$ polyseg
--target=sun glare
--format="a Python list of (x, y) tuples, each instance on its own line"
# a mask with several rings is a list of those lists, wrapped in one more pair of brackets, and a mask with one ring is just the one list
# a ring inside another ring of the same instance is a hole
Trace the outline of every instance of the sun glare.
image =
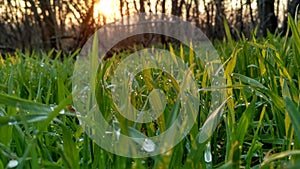
[(115, 12), (114, 1), (112, 0), (101, 0), (97, 2), (94, 7), (94, 16), (95, 18), (99, 16), (99, 15), (103, 15), (107, 18), (113, 17), (112, 16)]

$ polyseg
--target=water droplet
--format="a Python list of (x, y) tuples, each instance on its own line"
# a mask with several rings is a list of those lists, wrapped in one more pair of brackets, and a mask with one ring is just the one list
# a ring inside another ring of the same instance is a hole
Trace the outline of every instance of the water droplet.
[(189, 154), (191, 150), (191, 147), (189, 141), (187, 141), (185, 146), (188, 152)]
[(117, 85), (113, 84), (111, 84), (107, 86), (106, 89), (110, 89), (112, 91), (110, 92), (115, 92), (115, 86)]
[(155, 143), (150, 139), (146, 138), (143, 143), (142, 148), (144, 150), (147, 152), (153, 152), (155, 149)]
[(63, 115), (64, 113), (65, 115), (65, 110), (64, 109), (60, 111), (59, 114)]
[(16, 125), (17, 123), (17, 121), (11, 121), (7, 123), (9, 124), (7, 125)]
[(190, 96), (190, 92), (189, 91), (185, 91), (185, 94), (188, 98)]
[(120, 128), (116, 130), (115, 131), (115, 132), (117, 140), (119, 140), (120, 134), (121, 129)]
[(7, 168), (13, 168), (17, 166), (18, 166), (18, 161), (13, 159), (12, 161), (11, 159), (7, 165)]
[(224, 69), (221, 69), (218, 73), (219, 76), (223, 76), (224, 74)]
[(55, 107), (56, 106), (52, 106), (50, 107), (51, 111), (54, 111)]
[(204, 159), (206, 163), (211, 163), (212, 161), (211, 146), (209, 141), (206, 145), (206, 149), (204, 153)]
[(17, 124), (17, 120), (13, 117), (11, 116), (9, 119), (8, 125), (13, 125)]
[(173, 81), (171, 79), (167, 79), (169, 80), (167, 81), (171, 83)]
[(156, 131), (155, 135), (158, 136), (160, 134), (160, 130), (159, 127)]
[(39, 66), (44, 67), (44, 63), (40, 63), (42, 64)]

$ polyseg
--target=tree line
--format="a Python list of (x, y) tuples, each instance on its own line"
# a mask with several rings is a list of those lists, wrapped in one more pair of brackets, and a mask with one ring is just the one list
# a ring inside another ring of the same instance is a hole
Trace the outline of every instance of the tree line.
[[(107, 20), (106, 16), (94, 17), (95, 3), (100, 0), (4, 0), (0, 2), (0, 52), (14, 51), (16, 49), (20, 49), (37, 50), (41, 49), (46, 50), (54, 49), (66, 51), (73, 51), (81, 47), (92, 33), (98, 28), (106, 24)], [(233, 5), (233, 1), (225, 0), (119, 0), (116, 5), (118, 5), (118, 12), (121, 17), (135, 13), (165, 13), (174, 15), (191, 22), (204, 31), (209, 38), (214, 39), (221, 39), (225, 37), (224, 26), (224, 19), (228, 22), (235, 38), (239, 38), (242, 36), (251, 37), (254, 29), (257, 28), (257, 36), (266, 36), (268, 31), (271, 33), (280, 32), (284, 33), (287, 29), (287, 15), (289, 12), (292, 16), (296, 16), (296, 10), (300, 0), (236, 0)], [(286, 4), (285, 8), (280, 4)]]

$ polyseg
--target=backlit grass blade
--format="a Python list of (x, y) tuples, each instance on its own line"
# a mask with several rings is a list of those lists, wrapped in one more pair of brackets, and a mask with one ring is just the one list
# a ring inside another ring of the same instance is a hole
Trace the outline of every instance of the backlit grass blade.
[[(292, 31), (294, 40), (296, 41), (296, 44), (300, 44), (300, 28), (298, 28), (296, 24), (297, 24), (296, 20), (295, 22), (293, 18), (289, 13), (288, 15), (288, 23)], [(300, 49), (299, 45), (298, 48)]]
[(224, 24), (225, 32), (228, 42), (231, 48), (233, 46), (233, 42), (232, 37), (231, 35), (229, 26), (226, 19), (224, 19)]
[(228, 61), (228, 63), (226, 67), (225, 74), (228, 76), (230, 76), (234, 71), (236, 65), (237, 59), (237, 55), (241, 49), (234, 49), (233, 53), (231, 54), (230, 61)]
[(211, 137), (215, 129), (219, 123), (219, 121), (221, 117), (222, 113), (222, 109), (226, 103), (229, 98), (228, 98), (217, 108), (211, 113), (203, 125), (202, 128), (197, 137), (199, 143), (204, 143), (207, 139)]
[(288, 24), (291, 29), (292, 33), (292, 37), (294, 44), (293, 48), (294, 47), (295, 48), (294, 51), (294, 56), (295, 56), (294, 58), (296, 62), (297, 67), (299, 70), (300, 66), (300, 57), (296, 57), (297, 53), (299, 54), (300, 50), (300, 29), (298, 28), (297, 28), (296, 24), (293, 19), (293, 18), (289, 13), (288, 16)]
[(297, 108), (295, 104), (289, 97), (285, 97), (284, 99), (286, 106), (286, 110), (291, 120), (291, 122), (294, 128), (296, 136), (297, 136), (299, 140), (300, 138), (300, 113)]
[(268, 164), (269, 164), (273, 161), (286, 157), (294, 155), (300, 155), (300, 150), (295, 150), (291, 151), (286, 151), (274, 154), (269, 156), (270, 157), (265, 158), (263, 162), (261, 164), (262, 169), (264, 167)]

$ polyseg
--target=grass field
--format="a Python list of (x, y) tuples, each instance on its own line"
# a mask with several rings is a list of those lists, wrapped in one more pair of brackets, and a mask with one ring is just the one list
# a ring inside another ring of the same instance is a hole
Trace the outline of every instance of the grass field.
[[(144, 158), (128, 158), (115, 155), (104, 150), (90, 139), (85, 133), (74, 111), (72, 99), (72, 77), (74, 66), (74, 58), (78, 52), (64, 58), (58, 53), (56, 57), (51, 59), (52, 53), (27, 53), (17, 52), (0, 57), (0, 169), (7, 168), (68, 168), (72, 169), (81, 168), (93, 169), (114, 168), (190, 168), (300, 168), (300, 51), (300, 22), (289, 19), (289, 25), (292, 36), (269, 35), (263, 39), (241, 37), (239, 41), (233, 41), (227, 27), (227, 40), (214, 43), (225, 69), (226, 87), (219, 90), (226, 90), (227, 100), (221, 120), (211, 138), (203, 143), (199, 143), (197, 136), (208, 114), (211, 103), (210, 77), (201, 64), (194, 67), (194, 76), (199, 86), (200, 107), (198, 116), (188, 135), (170, 151), (160, 155)], [(177, 110), (172, 109), (176, 104), (176, 84), (167, 84), (169, 77), (163, 75), (162, 71), (153, 69), (140, 72), (137, 76), (151, 77), (147, 80), (136, 80), (140, 87), (133, 96), (132, 103), (138, 108), (142, 109), (145, 101), (145, 97), (153, 87), (147, 88), (147, 82), (151, 81), (165, 91), (167, 104), (166, 111), (160, 119), (143, 125), (133, 123), (135, 134), (146, 134), (153, 137), (158, 132), (163, 132), (172, 122), (169, 115)], [(99, 107), (108, 121), (112, 119), (112, 114), (116, 114), (111, 96), (111, 90), (100, 79), (97, 88)], [(101, 68), (98, 72), (98, 77), (109, 82), (112, 72), (119, 62), (118, 56), (102, 63)], [(170, 51), (183, 58), (187, 62), (196, 62), (189, 51), (179, 48), (171, 47)], [(128, 131), (125, 124), (125, 120), (117, 117), (122, 133)]]

